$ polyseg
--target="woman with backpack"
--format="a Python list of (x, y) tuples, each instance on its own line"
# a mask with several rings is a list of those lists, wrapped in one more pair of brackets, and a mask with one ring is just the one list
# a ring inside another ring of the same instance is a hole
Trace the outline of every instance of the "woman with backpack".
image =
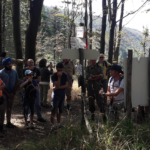
[[(49, 107), (47, 103), (47, 97), (48, 91), (50, 88), (50, 75), (54, 74), (53, 73), (52, 65), (51, 64), (47, 67), (46, 68), (47, 60), (45, 59), (41, 59), (39, 63), (40, 70), (41, 74), (41, 81), (39, 83), (40, 92), (41, 100), (41, 105), (44, 107)], [(51, 68), (50, 72), (48, 68), (49, 67)]]
[(36, 97), (36, 93), (38, 90), (38, 85), (36, 81), (37, 80), (33, 80), (33, 75), (31, 70), (26, 70), (25, 73), (26, 80), (24, 80), (20, 86), (20, 88), (23, 88), (24, 86), (25, 90), (23, 101), (24, 111), (25, 124), (25, 128), (28, 129), (29, 129), (28, 123), (27, 120), (29, 112), (29, 108), (31, 112), (30, 119), (30, 125), (31, 129), (34, 129), (33, 121), (34, 113), (34, 106)]

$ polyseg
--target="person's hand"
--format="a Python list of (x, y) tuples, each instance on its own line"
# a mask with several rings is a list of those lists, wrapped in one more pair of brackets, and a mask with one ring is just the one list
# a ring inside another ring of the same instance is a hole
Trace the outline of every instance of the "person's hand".
[(100, 90), (99, 93), (101, 95), (103, 95), (104, 91), (102, 90)]
[(53, 89), (52, 87), (53, 91), (57, 90), (57, 87), (53, 87)]
[(90, 75), (93, 79), (95, 76), (91, 74)]
[(15, 98), (14, 97), (14, 93), (11, 93), (9, 97), (11, 99)]
[(31, 66), (30, 68), (29, 66), (29, 70), (33, 71), (34, 67), (35, 66)]
[(57, 75), (59, 77), (63, 76), (62, 75), (62, 72), (58, 72)]
[(28, 78), (28, 82), (31, 82), (32, 80), (32, 78)]

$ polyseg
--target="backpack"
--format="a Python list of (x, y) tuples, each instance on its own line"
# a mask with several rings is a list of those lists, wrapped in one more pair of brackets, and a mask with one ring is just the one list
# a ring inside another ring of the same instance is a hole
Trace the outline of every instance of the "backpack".
[[(124, 77), (120, 77), (119, 82), (119, 87), (120, 85), (120, 84), (122, 80), (123, 78), (124, 80)], [(114, 78), (115, 77), (111, 77), (110, 82), (111, 83)]]
[(25, 96), (29, 99), (36, 99), (36, 92), (37, 92), (35, 88), (32, 84), (32, 82), (28, 82), (25, 89)]

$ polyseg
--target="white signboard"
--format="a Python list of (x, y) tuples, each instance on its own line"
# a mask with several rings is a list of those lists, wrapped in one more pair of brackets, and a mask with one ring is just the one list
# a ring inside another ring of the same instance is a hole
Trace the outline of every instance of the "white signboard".
[(83, 38), (84, 36), (84, 31), (85, 33), (84, 26), (79, 26), (81, 27), (75, 27), (75, 36), (79, 38)]
[(71, 41), (70, 39), (71, 43), (71, 48), (77, 48), (78, 49), (79, 48), (86, 49), (86, 39), (84, 38), (71, 37)]
[[(77, 49), (63, 49), (62, 52), (62, 59), (79, 59), (79, 50)], [(88, 50), (84, 49), (83, 51), (83, 55), (84, 59), (93, 60), (97, 60), (98, 56), (99, 56), (99, 52), (95, 50)]]
[(81, 76), (82, 74), (82, 66), (79, 62), (77, 65), (77, 71)]
[[(132, 107), (137, 107), (139, 105), (143, 106), (147, 106), (149, 105), (148, 100), (148, 69), (148, 62), (149, 62), (148, 58), (141, 58), (139, 62), (137, 58), (133, 58), (132, 61), (132, 72), (131, 89), (131, 95), (132, 103)], [(124, 61), (124, 91), (125, 101), (126, 99), (126, 91), (127, 75), (127, 58), (125, 58)]]

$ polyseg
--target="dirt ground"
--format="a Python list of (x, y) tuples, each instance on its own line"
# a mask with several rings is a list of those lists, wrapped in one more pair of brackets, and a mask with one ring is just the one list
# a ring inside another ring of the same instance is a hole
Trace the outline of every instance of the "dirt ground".
[[(11, 150), (16, 149), (19, 145), (20, 144), (27, 141), (31, 141), (38, 142), (40, 141), (50, 134), (50, 113), (51, 115), (50, 109), (44, 108), (42, 108), (42, 117), (48, 121), (45, 123), (38, 122), (37, 119), (36, 113), (35, 111), (34, 123), (35, 129), (33, 130), (30, 129), (28, 130), (24, 128), (25, 123), (24, 121), (23, 112), (23, 108), (21, 98), (15, 98), (15, 101), (13, 109), (11, 122), (18, 127), (15, 129), (6, 129), (5, 124), (4, 127), (5, 131), (6, 131), (4, 139), (0, 139), (0, 149), (6, 149)], [(65, 104), (64, 111), (62, 115), (62, 120), (61, 124), (65, 126), (68, 122), (74, 123), (78, 123), (81, 119), (81, 99), (77, 96), (81, 93), (81, 89), (79, 88), (78, 87), (78, 83), (75, 81), (73, 85), (72, 96), (73, 98), (71, 108), (72, 106), (72, 110), (68, 113), (66, 106), (66, 101)], [(50, 88), (48, 96), (48, 101), (50, 104), (51, 98), (51, 94), (52, 90)], [(98, 107), (97, 109), (97, 114), (99, 114)], [(90, 118), (90, 112), (87, 112), (89, 115)], [(5, 123), (6, 125), (6, 121), (5, 119)], [(20, 97), (22, 96), (20, 95), (19, 95)], [(99, 115), (96, 116), (99, 117)]]

